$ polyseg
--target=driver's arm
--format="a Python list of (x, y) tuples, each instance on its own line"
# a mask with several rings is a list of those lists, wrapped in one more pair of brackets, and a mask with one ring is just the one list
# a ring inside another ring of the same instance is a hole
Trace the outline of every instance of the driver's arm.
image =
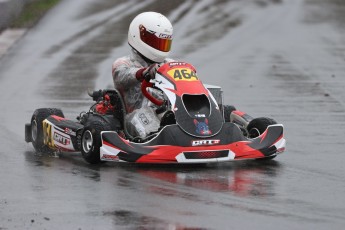
[(138, 84), (138, 79), (137, 81), (136, 75), (137, 71), (141, 68), (138, 68), (132, 65), (129, 61), (124, 58), (119, 58), (113, 63), (112, 68), (112, 72), (114, 84), (116, 88), (120, 87), (121, 88), (128, 88), (137, 84)]

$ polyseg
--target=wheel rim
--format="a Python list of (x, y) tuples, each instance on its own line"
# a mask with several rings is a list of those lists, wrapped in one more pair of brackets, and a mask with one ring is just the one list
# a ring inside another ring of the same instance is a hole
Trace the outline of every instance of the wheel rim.
[(33, 120), (31, 124), (31, 133), (32, 141), (35, 142), (36, 142), (37, 137), (37, 133), (38, 127), (37, 129), (37, 124), (36, 120)]
[(93, 144), (93, 140), (92, 133), (88, 130), (86, 130), (83, 135), (82, 142), (83, 151), (86, 153), (90, 152), (90, 151), (92, 148)]

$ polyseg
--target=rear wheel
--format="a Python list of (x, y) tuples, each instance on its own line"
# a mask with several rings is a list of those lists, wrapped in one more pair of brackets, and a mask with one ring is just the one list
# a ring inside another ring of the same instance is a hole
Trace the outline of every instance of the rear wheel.
[(273, 119), (265, 117), (258, 117), (260, 118), (256, 118), (249, 122), (248, 126), (247, 127), (248, 134), (250, 138), (254, 138), (259, 136), (266, 130), (269, 125), (277, 124), (277, 122)]
[(43, 121), (48, 117), (51, 115), (56, 115), (60, 117), (64, 117), (64, 116), (63, 112), (59, 109), (53, 108), (42, 108), (34, 111), (34, 114), (32, 115), (31, 122), (31, 138), (32, 144), (36, 151), (39, 152), (48, 152), (51, 150), (44, 143), (43, 125)]
[(100, 148), (102, 144), (101, 137), (101, 132), (104, 131), (109, 131), (111, 130), (111, 126), (103, 120), (100, 118), (98, 119), (94, 119), (86, 123), (81, 139), (81, 150), (83, 158), (89, 163), (94, 164), (96, 164), (100, 162)]
[[(248, 125), (247, 127), (248, 133), (250, 138), (254, 138), (257, 137), (262, 134), (266, 130), (269, 125), (273, 125), (278, 123), (273, 119), (265, 117), (259, 117), (261, 118), (256, 118), (251, 121)], [(276, 156), (275, 154), (274, 156), (270, 156), (262, 158), (256, 159), (256, 161), (265, 162), (265, 161), (269, 161), (275, 158)]]

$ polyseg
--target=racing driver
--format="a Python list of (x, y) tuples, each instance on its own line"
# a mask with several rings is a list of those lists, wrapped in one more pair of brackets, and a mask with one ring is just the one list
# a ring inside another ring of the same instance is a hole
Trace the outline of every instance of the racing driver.
[(141, 81), (154, 78), (159, 64), (172, 61), (174, 60), (166, 58), (169, 54), (172, 42), (173, 28), (171, 23), (166, 17), (159, 13), (153, 12), (145, 12), (136, 16), (130, 24), (128, 34), (128, 42), (131, 48), (131, 53), (127, 56), (119, 58), (112, 64), (112, 74), (115, 88), (119, 91), (124, 101), (126, 112), (125, 122), (127, 130), (132, 137), (146, 138), (150, 133), (158, 131), (160, 124), (160, 120), (155, 111), (154, 108), (147, 98), (142, 95), (141, 88)]

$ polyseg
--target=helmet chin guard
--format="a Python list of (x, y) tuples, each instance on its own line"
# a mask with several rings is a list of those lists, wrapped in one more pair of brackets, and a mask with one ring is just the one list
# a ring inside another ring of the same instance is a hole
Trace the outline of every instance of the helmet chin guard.
[(145, 12), (136, 16), (131, 23), (129, 27), (128, 36), (128, 41), (129, 45), (146, 58), (154, 62), (161, 63), (169, 55), (171, 47), (172, 41), (173, 32), (173, 28), (170, 22), (166, 17), (159, 13), (153, 12)]

